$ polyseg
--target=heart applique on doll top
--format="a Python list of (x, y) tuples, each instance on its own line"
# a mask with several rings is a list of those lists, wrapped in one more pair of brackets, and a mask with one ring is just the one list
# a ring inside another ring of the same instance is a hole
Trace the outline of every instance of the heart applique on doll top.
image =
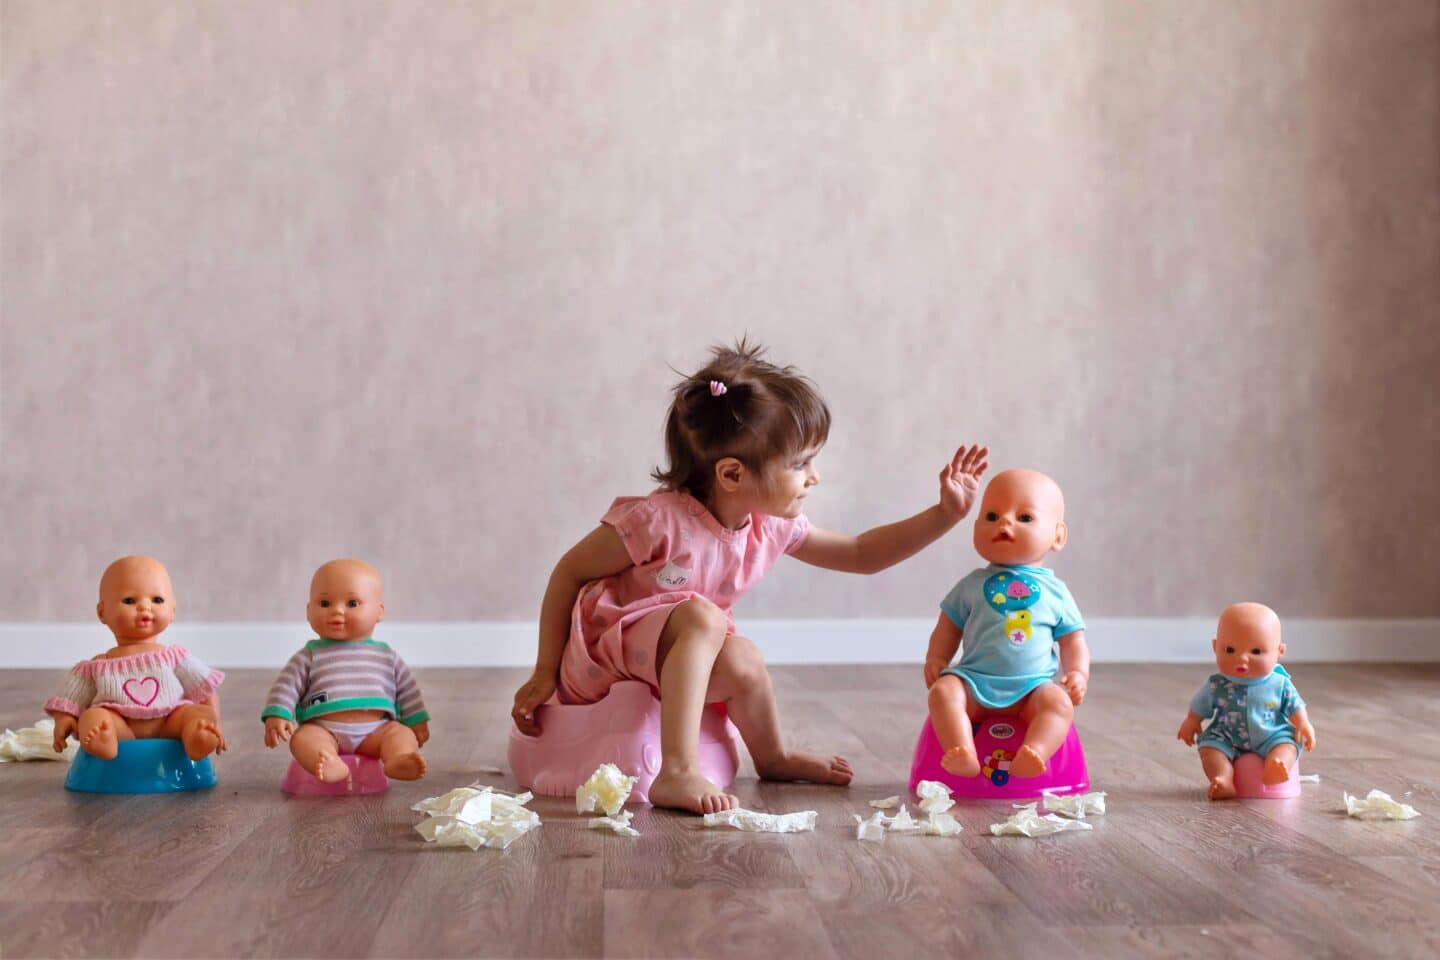
[(158, 696), (160, 685), (158, 679), (152, 676), (147, 676), (140, 679), (131, 678), (125, 681), (122, 688), (126, 696), (135, 703), (141, 706), (148, 707), (155, 701)]

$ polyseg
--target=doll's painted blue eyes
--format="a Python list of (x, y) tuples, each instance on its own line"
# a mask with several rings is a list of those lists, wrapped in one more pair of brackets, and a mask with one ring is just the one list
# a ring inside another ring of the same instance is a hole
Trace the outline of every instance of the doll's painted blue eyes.
[(353, 608), (357, 608), (360, 604), (358, 600), (352, 599), (347, 602), (347, 607)]
[(152, 602), (158, 605), (164, 603), (164, 599), (161, 595), (152, 597)]
[(136, 603), (136, 599), (133, 597), (127, 597), (122, 600), (123, 604), (129, 605), (133, 605)]
[(1232, 654), (1235, 653), (1235, 648), (1232, 646), (1226, 646), (1226, 653)]
[(994, 522), (998, 520), (998, 515), (996, 512), (992, 511), (986, 513), (985, 518), (988, 522)]
[(1260, 648), (1252, 648), (1251, 654), (1257, 656), (1261, 655), (1261, 651)]
[(330, 601), (326, 600), (319, 601), (319, 606), (322, 608), (328, 608), (330, 605)]
[(1027, 513), (1023, 513), (1018, 518), (1021, 523), (1028, 523), (1032, 522), (1034, 518), (1031, 514)]

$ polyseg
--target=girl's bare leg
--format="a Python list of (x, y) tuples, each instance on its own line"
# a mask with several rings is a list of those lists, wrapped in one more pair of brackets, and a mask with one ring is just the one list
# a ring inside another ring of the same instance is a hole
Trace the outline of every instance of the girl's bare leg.
[(710, 601), (696, 598), (677, 605), (671, 611), (660, 637), (656, 660), (661, 692), (661, 768), (649, 789), (649, 800), (654, 806), (681, 809), (702, 814), (737, 808), (737, 798), (724, 792), (702, 775), (699, 769), (699, 728), (706, 692), (717, 657), (725, 642), (728, 624), (724, 613)]
[(981, 769), (973, 739), (973, 721), (982, 714), (983, 708), (969, 696), (964, 680), (952, 674), (944, 674), (930, 687), (929, 704), (932, 725), (943, 751), (941, 764), (944, 769), (953, 774), (966, 777), (978, 775)]
[(1048, 683), (1031, 690), (1020, 703), (1020, 719), (1026, 722), (1025, 741), (1015, 753), (1015, 758), (1010, 764), (1010, 776), (1015, 777), (1038, 777), (1070, 732), (1070, 725), (1075, 722), (1075, 705), (1070, 702), (1070, 695), (1057, 683)]
[(318, 723), (308, 722), (299, 725), (289, 740), (291, 754), (302, 767), (322, 782), (337, 782), (345, 780), (349, 775), (349, 769), (340, 758), (338, 744), (334, 736)]
[(749, 751), (762, 779), (790, 781), (802, 780), (818, 783), (842, 785), (849, 783), (853, 776), (850, 764), (842, 757), (786, 749), (783, 745), (772, 683), (760, 652), (752, 641), (732, 634), (725, 639), (712, 671), (704, 701), (708, 703), (724, 702)]

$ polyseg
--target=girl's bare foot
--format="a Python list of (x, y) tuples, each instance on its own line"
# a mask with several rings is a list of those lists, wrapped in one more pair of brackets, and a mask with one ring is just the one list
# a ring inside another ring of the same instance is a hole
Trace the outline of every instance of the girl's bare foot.
[(181, 740), (187, 756), (193, 761), (198, 761), (218, 750), (223, 742), (223, 736), (217, 723), (209, 719), (198, 719), (187, 725), (181, 734)]
[(417, 780), (422, 778), (427, 768), (426, 762), (418, 749), (384, 759), (383, 764), (385, 775), (391, 779), (402, 780)]
[(757, 772), (762, 779), (781, 781), (805, 781), (822, 784), (845, 785), (853, 779), (853, 771), (848, 761), (840, 757), (794, 751), (790, 751), (776, 758), (762, 762), (756, 761)]
[(1262, 783), (1268, 786), (1272, 786), (1287, 782), (1290, 777), (1290, 767), (1284, 756), (1278, 756), (1274, 752), (1265, 759), (1262, 774)]
[(668, 771), (663, 768), (649, 787), (649, 801), (653, 806), (685, 810), (697, 814), (713, 813), (738, 808), (737, 798), (720, 790), (711, 781), (697, 773)]
[(90, 754), (104, 760), (112, 760), (118, 755), (118, 735), (112, 722), (107, 719), (101, 719), (93, 724), (90, 729), (81, 739), (81, 747)]
[(941, 766), (947, 771), (958, 776), (968, 777), (977, 776), (982, 768), (975, 750), (973, 746), (969, 747), (957, 746), (944, 751), (941, 761)]
[(315, 777), (323, 782), (332, 783), (344, 781), (351, 775), (348, 767), (336, 754), (326, 751), (317, 752), (315, 767), (311, 772)]
[(1047, 767), (1046, 761), (1030, 746), (1022, 744), (1018, 749), (1015, 757), (1012, 761), (1009, 770), (1011, 776), (1019, 778), (1030, 778), (1039, 776), (1044, 773)]

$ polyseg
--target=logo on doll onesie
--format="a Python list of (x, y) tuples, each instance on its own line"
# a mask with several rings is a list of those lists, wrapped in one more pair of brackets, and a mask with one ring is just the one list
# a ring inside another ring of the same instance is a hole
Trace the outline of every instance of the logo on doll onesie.
[(985, 600), (996, 612), (1005, 614), (1005, 638), (1018, 647), (1030, 638), (1030, 610), (1040, 598), (1040, 581), (1030, 576), (1010, 570), (1003, 570), (986, 580), (981, 590), (985, 595)]
[(693, 571), (677, 566), (673, 561), (669, 561), (661, 568), (655, 572), (654, 577), (656, 581), (661, 587), (670, 588), (684, 587), (690, 580)]

